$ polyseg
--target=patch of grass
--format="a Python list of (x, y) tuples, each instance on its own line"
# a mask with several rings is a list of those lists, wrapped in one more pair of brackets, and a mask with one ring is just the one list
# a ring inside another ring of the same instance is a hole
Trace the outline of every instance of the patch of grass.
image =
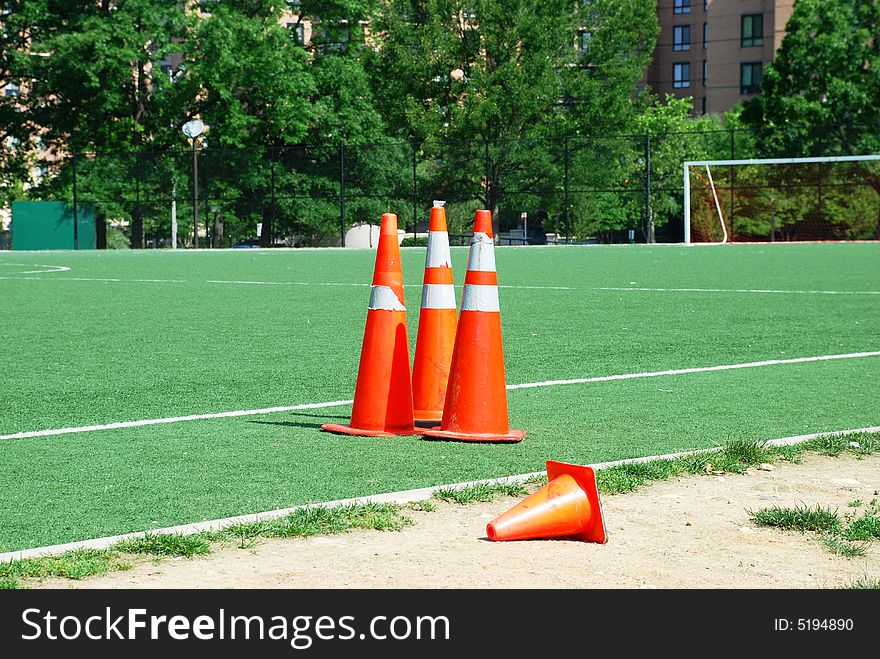
[(852, 507), (854, 508), (861, 507), (864, 503), (860, 500), (854, 500), (847, 503), (848, 507)]
[(823, 541), (825, 545), (832, 553), (848, 557), (857, 557), (864, 556), (867, 552), (868, 544), (863, 542), (858, 544), (842, 540), (838, 535), (830, 534), (823, 537)]
[(765, 442), (753, 440), (732, 440), (716, 453), (712, 462), (713, 470), (732, 473), (743, 473), (750, 467), (771, 461), (773, 457)]
[(427, 500), (418, 501), (412, 502), (408, 505), (408, 508), (416, 511), (423, 512), (432, 512), (436, 510), (436, 506), (431, 502)]
[(92, 576), (100, 576), (112, 571), (127, 570), (131, 568), (131, 564), (124, 560), (116, 550), (105, 550), (81, 549), (54, 556), (22, 559), (0, 564), (0, 579), (14, 581), (24, 578), (60, 577), (77, 580)]
[(401, 507), (393, 504), (361, 504), (348, 506), (328, 507), (318, 507), (299, 509), (282, 518), (234, 525), (220, 531), (217, 535), (222, 538), (246, 538), (261, 537), (284, 538), (305, 537), (323, 534), (334, 534), (347, 532), (354, 529), (370, 529), (386, 531), (398, 531), (413, 524), (412, 520), (401, 513)]
[(878, 433), (847, 433), (838, 435), (827, 436), (810, 440), (800, 445), (805, 450), (814, 451), (824, 455), (835, 457), (845, 453), (849, 453), (861, 457), (873, 454), (878, 451)]
[(686, 473), (687, 469), (684, 460), (673, 460), (664, 459), (653, 461), (618, 465), (599, 471), (597, 475), (597, 479), (600, 492), (608, 494), (618, 494), (631, 491), (652, 480), (665, 480), (673, 476)]
[(442, 501), (464, 505), (476, 502), (486, 502), (494, 500), (498, 496), (518, 497), (527, 495), (528, 491), (524, 485), (517, 483), (496, 483), (492, 484), (479, 484), (458, 489), (454, 488), (443, 488), (435, 491), (434, 497)]
[(144, 537), (120, 542), (115, 547), (118, 551), (131, 554), (161, 556), (188, 557), (199, 555), (210, 554), (212, 550), (208, 540), (204, 534), (183, 535), (175, 534), (149, 534)]
[(872, 514), (867, 514), (852, 521), (843, 533), (843, 535), (846, 539), (854, 541), (868, 541), (880, 539), (880, 518)]
[(546, 475), (536, 475), (531, 477), (524, 481), (523, 485), (536, 485), (541, 486), (546, 485), (548, 481)]
[(21, 583), (17, 579), (13, 578), (0, 578), (0, 590), (6, 590), (17, 589), (21, 588)]
[(795, 464), (801, 464), (804, 451), (801, 445), (790, 445), (786, 446), (773, 447), (771, 451), (783, 460)]
[(810, 531), (837, 532), (840, 527), (840, 518), (836, 512), (818, 505), (814, 507), (798, 506), (793, 508), (773, 507), (753, 511), (747, 510), (754, 522), (761, 526), (767, 526), (803, 532)]
[(850, 589), (880, 589), (880, 579), (874, 579), (867, 576), (863, 578), (847, 584), (845, 588)]

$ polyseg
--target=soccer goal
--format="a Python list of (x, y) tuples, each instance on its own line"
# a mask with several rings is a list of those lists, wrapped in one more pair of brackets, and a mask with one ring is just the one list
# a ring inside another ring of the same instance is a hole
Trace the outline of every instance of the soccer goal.
[(857, 156), (693, 161), (684, 162), (684, 243), (699, 243), (868, 240), (880, 240), (880, 155)]

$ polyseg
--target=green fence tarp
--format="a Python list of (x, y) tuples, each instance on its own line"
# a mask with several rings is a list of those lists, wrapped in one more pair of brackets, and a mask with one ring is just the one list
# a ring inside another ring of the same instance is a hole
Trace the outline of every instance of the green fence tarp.
[[(14, 201), (12, 205), (12, 214), (11, 233), (13, 250), (53, 250), (74, 249), (74, 215), (72, 206), (63, 201)], [(93, 204), (81, 204), (77, 206), (76, 225), (78, 240), (78, 249), (96, 249), (96, 234), (95, 211)]]

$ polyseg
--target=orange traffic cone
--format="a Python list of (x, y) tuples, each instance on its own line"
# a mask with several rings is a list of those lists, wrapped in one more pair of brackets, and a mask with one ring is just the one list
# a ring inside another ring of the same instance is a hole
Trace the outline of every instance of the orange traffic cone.
[(442, 201), (434, 201), (434, 206), (431, 210), (427, 252), (417, 339), (413, 367), (413, 396), (415, 420), (432, 426), (441, 421), (456, 331), (456, 306), (445, 210)]
[(350, 425), (325, 424), (320, 427), (323, 431), (360, 436), (414, 435), (412, 392), (406, 317), (397, 229), (397, 215), (385, 212), (382, 216), (379, 241)]
[(595, 473), (592, 468), (553, 461), (546, 461), (548, 483), (537, 491), (487, 525), (487, 535), (490, 540), (499, 541), (572, 536), (587, 542), (607, 543), (607, 536), (599, 498)]
[(478, 210), (470, 246), (469, 259), (444, 408), (440, 427), (422, 432), (426, 437), (483, 442), (517, 442), (523, 439), (526, 431), (509, 429), (506, 387), (491, 212), (487, 210)]

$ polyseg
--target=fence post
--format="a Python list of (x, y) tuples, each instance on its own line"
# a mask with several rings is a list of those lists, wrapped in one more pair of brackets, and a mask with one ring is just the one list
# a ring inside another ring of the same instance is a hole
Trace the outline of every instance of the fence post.
[(646, 237), (648, 243), (654, 243), (655, 239), (654, 222), (653, 222), (651, 206), (651, 137), (649, 132), (646, 132), (645, 151), (645, 168), (646, 216)]
[(269, 224), (273, 231), (276, 226), (276, 161), (277, 155), (275, 147), (269, 147), (271, 179), (271, 202), (269, 218)]
[(416, 238), (417, 210), (417, 154), (418, 142), (412, 142), (412, 192), (413, 214), (413, 222), (412, 229), (413, 239)]
[(340, 228), (341, 246), (345, 248), (345, 169), (344, 165), (345, 159), (345, 143), (341, 141), (339, 147), (340, 169)]
[(209, 162), (206, 157), (203, 167), (205, 181), (204, 186), (204, 200), (205, 224), (206, 231), (205, 248), (208, 249), (212, 248), (214, 233), (210, 224), (209, 184), (209, 171), (208, 166)]
[(135, 220), (132, 227), (132, 237), (131, 242), (133, 248), (144, 248), (144, 233), (141, 200), (141, 195), (140, 184), (141, 180), (140, 161), (140, 152), (135, 152), (135, 173), (136, 193), (135, 216)]
[[(733, 232), (734, 215), (735, 203), (735, 192), (734, 192), (736, 177), (736, 167), (735, 165), (731, 167), (730, 190), (730, 206), (728, 216), (728, 228), (732, 240)], [(730, 156), (731, 160), (735, 160), (736, 156), (735, 147), (735, 128), (731, 127), (730, 132)]]
[(72, 157), (73, 196), (73, 236), (74, 250), (78, 250), (78, 212), (77, 169), (78, 152), (74, 146)]
[(568, 242), (570, 230), (569, 192), (569, 139), (566, 135), (564, 139), (564, 215), (565, 235), (566, 243)]
[(192, 169), (193, 211), (193, 245), (194, 249), (198, 249), (198, 208), (199, 204), (198, 189), (198, 160), (196, 142), (197, 138), (192, 137)]

